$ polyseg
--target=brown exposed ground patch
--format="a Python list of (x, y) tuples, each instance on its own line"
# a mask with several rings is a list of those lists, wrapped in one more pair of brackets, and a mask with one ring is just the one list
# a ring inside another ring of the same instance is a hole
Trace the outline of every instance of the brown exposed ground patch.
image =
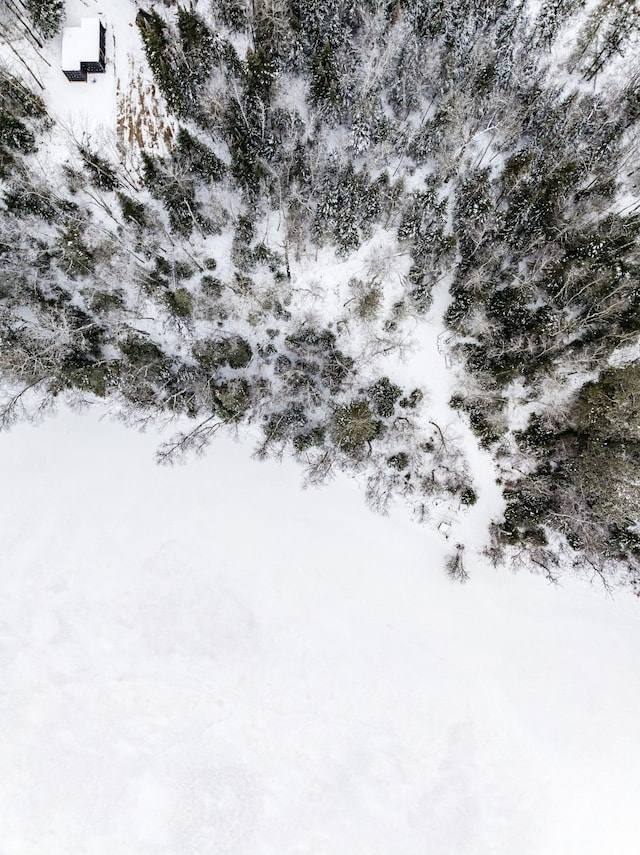
[(154, 82), (145, 79), (141, 68), (137, 66), (133, 57), (128, 56), (127, 74), (118, 77), (116, 81), (116, 97), (117, 117), (116, 122), (117, 140), (121, 158), (126, 165), (135, 172), (139, 172), (140, 159), (139, 154), (144, 150), (164, 155), (172, 146), (175, 132), (173, 123), (164, 110), (163, 99)]

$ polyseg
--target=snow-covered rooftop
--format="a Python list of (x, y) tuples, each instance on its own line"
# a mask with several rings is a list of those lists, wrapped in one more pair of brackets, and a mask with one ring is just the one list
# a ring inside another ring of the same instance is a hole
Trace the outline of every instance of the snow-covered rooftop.
[(82, 18), (79, 27), (67, 27), (63, 28), (62, 45), (62, 70), (67, 71), (81, 70), (81, 62), (94, 63), (100, 61), (100, 20), (97, 16), (90, 18)]

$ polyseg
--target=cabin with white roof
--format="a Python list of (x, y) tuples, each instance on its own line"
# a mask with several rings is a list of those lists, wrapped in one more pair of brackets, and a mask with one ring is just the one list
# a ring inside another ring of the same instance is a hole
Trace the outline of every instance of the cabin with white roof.
[(101, 73), (105, 71), (105, 56), (106, 30), (99, 18), (82, 18), (79, 27), (64, 27), (62, 38), (62, 71), (70, 81), (87, 81), (87, 73)]

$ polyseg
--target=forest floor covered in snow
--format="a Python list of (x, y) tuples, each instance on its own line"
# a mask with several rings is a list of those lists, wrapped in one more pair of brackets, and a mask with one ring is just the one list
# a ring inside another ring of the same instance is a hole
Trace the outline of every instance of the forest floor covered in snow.
[(37, 428), (25, 424), (2, 436), (0, 652), (3, 678), (0, 684), (0, 851), (5, 855), (191, 855), (383, 854), (518, 855), (634, 855), (637, 851), (637, 771), (640, 765), (640, 681), (637, 667), (640, 627), (637, 598), (565, 577), (557, 587), (527, 573), (515, 575), (470, 557), (468, 585), (452, 584), (442, 568), (449, 545), (438, 533), (410, 524), (401, 514), (380, 518), (366, 509), (356, 485), (342, 476), (321, 490), (300, 491), (300, 472), (293, 464), (253, 461), (247, 445), (219, 437), (205, 458), (177, 468), (158, 468), (152, 460), (159, 437), (127, 430), (92, 411), (83, 415), (64, 413)]

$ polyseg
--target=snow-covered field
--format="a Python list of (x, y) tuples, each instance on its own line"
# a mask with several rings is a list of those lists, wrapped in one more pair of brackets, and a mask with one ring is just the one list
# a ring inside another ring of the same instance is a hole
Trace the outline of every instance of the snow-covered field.
[(448, 544), (438, 535), (397, 518), (380, 518), (366, 511), (356, 485), (339, 479), (322, 490), (301, 492), (295, 466), (254, 462), (247, 446), (217, 439), (206, 458), (175, 469), (157, 468), (151, 458), (159, 437), (130, 431), (92, 414), (62, 415), (38, 428), (25, 425), (0, 438), (0, 526), (2, 595), (0, 599), (0, 852), (4, 855), (191, 855), (286, 855), (290, 853), (361, 855), (503, 855), (636, 855), (638, 848), (638, 770), (640, 766), (640, 614), (637, 600), (621, 592), (608, 599), (601, 589), (567, 579), (555, 589), (540, 578), (495, 570), (470, 558), (471, 581), (465, 587), (449, 582), (441, 566)]

